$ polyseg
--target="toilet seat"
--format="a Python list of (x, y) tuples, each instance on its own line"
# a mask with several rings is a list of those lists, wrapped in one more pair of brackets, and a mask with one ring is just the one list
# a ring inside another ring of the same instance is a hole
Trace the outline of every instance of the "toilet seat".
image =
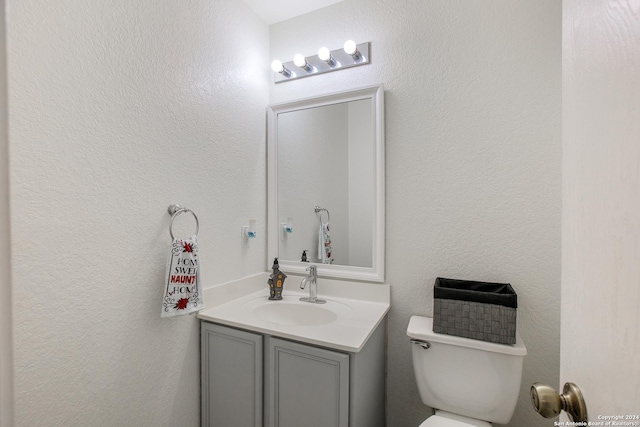
[(491, 427), (491, 424), (484, 421), (471, 419), (442, 411), (436, 411), (436, 414), (426, 419), (419, 427)]

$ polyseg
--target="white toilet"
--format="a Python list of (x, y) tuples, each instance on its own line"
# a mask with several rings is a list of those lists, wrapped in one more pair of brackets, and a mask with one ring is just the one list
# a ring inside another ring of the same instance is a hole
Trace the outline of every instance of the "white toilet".
[(510, 421), (519, 397), (524, 356), (528, 353), (518, 334), (515, 345), (499, 344), (436, 333), (433, 332), (433, 318), (412, 316), (406, 333), (412, 340), (413, 366), (422, 402), (435, 409), (435, 414), (423, 422), (419, 427), (491, 427), (491, 423), (506, 424)]

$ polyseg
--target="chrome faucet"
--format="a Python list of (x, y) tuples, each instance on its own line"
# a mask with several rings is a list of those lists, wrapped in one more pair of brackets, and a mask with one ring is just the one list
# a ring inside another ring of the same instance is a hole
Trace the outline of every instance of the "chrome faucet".
[(304, 289), (308, 282), (309, 284), (309, 297), (301, 297), (300, 300), (301, 301), (319, 304), (323, 304), (326, 303), (326, 300), (320, 299), (317, 298), (317, 266), (312, 265), (305, 270), (310, 272), (307, 277), (303, 278), (300, 284), (300, 288)]

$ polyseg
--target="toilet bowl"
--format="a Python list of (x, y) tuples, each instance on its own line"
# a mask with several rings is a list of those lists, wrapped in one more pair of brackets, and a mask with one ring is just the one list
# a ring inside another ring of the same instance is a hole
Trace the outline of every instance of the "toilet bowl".
[(423, 403), (435, 409), (435, 414), (423, 422), (419, 427), (490, 427), (492, 423), (507, 424), (513, 415), (519, 396), (524, 356), (528, 353), (518, 334), (514, 345), (499, 344), (442, 334), (433, 333), (433, 318), (414, 316), (410, 320), (406, 333), (412, 340), (413, 365), (419, 392)]
[(419, 427), (491, 427), (490, 423), (481, 420), (477, 420), (437, 410), (435, 414), (421, 423)]

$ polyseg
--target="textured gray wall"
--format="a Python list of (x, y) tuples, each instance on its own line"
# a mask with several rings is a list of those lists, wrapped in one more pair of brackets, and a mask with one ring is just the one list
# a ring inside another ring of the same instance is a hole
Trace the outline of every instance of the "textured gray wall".
[[(266, 171), (265, 107), (267, 103), (268, 28), (241, 2), (226, 0), (178, 2), (136, 1), (87, 2), (74, 0), (59, 2), (8, 1), (8, 37), (14, 309), (16, 426), (196, 426), (199, 421), (199, 322), (194, 316), (160, 319), (161, 297), (169, 239), (167, 206), (175, 202), (194, 209), (200, 220), (199, 244), (204, 287), (265, 270)], [(240, 227), (256, 217), (259, 238), (247, 249), (241, 246)], [(192, 233), (194, 225), (188, 216), (180, 216), (173, 231), (179, 236)]]

